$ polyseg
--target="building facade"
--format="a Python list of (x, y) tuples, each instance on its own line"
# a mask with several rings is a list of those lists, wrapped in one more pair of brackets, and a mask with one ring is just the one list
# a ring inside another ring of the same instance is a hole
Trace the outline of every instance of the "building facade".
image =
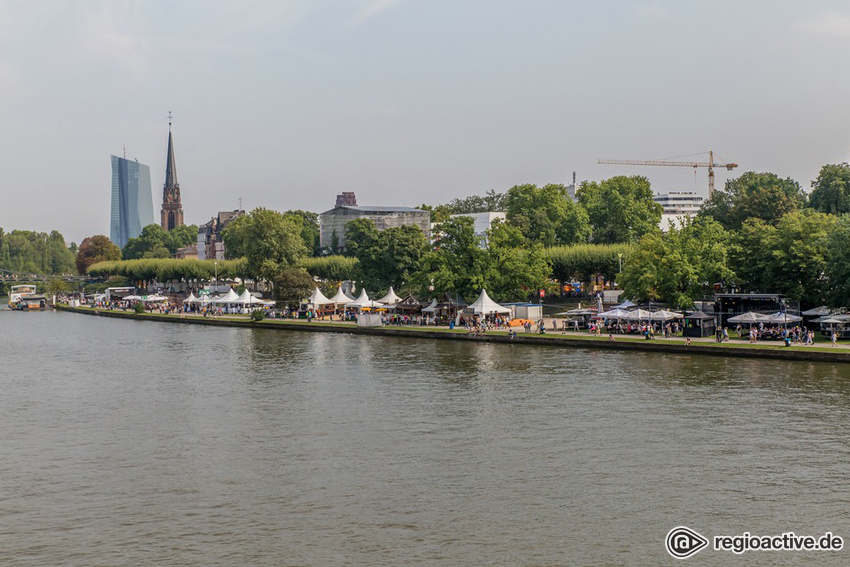
[(138, 237), (144, 227), (154, 222), (150, 175), (149, 167), (136, 161), (111, 155), (112, 178), (110, 232), (110, 240), (120, 248), (124, 247), (129, 239)]
[(236, 210), (232, 211), (219, 212), (218, 215), (199, 227), (197, 243), (196, 247), (197, 251), (197, 258), (202, 259), (221, 260), (225, 259), (226, 251), (222, 235), (223, 230), (235, 219), (240, 216), (245, 214), (244, 210)]
[(181, 194), (180, 187), (177, 177), (176, 164), (174, 153), (171, 126), (171, 120), (169, 114), (169, 129), (167, 153), (166, 174), (163, 190), (163, 198), (161, 212), (161, 224), (162, 228), (168, 231), (184, 224)]
[(662, 217), (658, 227), (663, 231), (667, 231), (671, 223), (677, 228), (681, 227), (683, 220), (695, 217), (701, 208), (704, 201), (703, 197), (692, 192), (671, 192), (656, 194), (652, 199), (663, 207)]
[(430, 237), (430, 212), (408, 207), (364, 206), (358, 206), (353, 192), (345, 192), (337, 196), (336, 205), (333, 209), (319, 214), (320, 232), (320, 247), (324, 250), (335, 252), (345, 252), (345, 227), (351, 221), (360, 218), (366, 218), (372, 220), (379, 231), (389, 228), (411, 225), (416, 226), (422, 230), (426, 237)]

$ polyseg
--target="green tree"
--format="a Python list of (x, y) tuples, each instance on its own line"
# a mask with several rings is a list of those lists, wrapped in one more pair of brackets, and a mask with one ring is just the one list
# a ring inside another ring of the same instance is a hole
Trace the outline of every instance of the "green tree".
[(727, 235), (722, 226), (714, 220), (706, 218), (698, 218), (691, 221), (686, 221), (680, 229), (673, 227), (666, 233), (655, 231), (644, 236), (633, 250), (618, 280), (627, 297), (638, 300), (663, 300), (678, 308), (692, 307), (693, 301), (708, 294), (714, 282), (734, 279), (734, 272), (729, 268), (728, 257)]
[(850, 305), (850, 214), (844, 214), (837, 218), (836, 222), (827, 237), (827, 259), (825, 273), (827, 280), (827, 299), (830, 306), (839, 307)]
[(288, 218), (294, 220), (301, 228), (301, 236), (304, 243), (309, 250), (309, 254), (313, 256), (317, 256), (321, 254), (320, 239), (320, 233), (317, 213), (299, 210), (291, 210), (284, 213), (284, 218)]
[(760, 219), (769, 224), (774, 224), (787, 213), (800, 209), (805, 203), (806, 197), (798, 183), (790, 178), (782, 179), (772, 173), (763, 173), (747, 172), (737, 178), (727, 181), (724, 190), (715, 192), (703, 205), (700, 215), (713, 218), (728, 230), (739, 230), (747, 219)]
[(47, 273), (54, 274), (69, 274), (74, 272), (75, 268), (75, 256), (66, 245), (63, 236), (59, 232), (54, 230), (49, 235), (47, 239), (47, 252), (48, 256), (47, 263), (48, 269)]
[(817, 178), (812, 184), (813, 189), (809, 198), (809, 205), (817, 211), (836, 215), (850, 213), (850, 166), (846, 163), (827, 165), (822, 167)]
[(274, 278), (274, 295), (276, 300), (282, 303), (290, 305), (296, 304), (301, 300), (310, 296), (310, 295), (317, 286), (312, 277), (303, 268), (291, 267), (283, 270)]
[(428, 239), (418, 227), (409, 226), (392, 227), (379, 232), (370, 219), (357, 219), (347, 224), (346, 237), (347, 248), (352, 251), (358, 262), (361, 282), (370, 290), (384, 290), (392, 286), (400, 288), (411, 281), (412, 274), (419, 269), (423, 257), (428, 249)]
[(519, 229), (525, 238), (532, 243), (540, 243), (546, 246), (573, 244), (586, 241), (590, 234), (590, 228), (586, 211), (574, 202), (563, 185), (551, 184), (541, 187), (530, 184), (511, 187), (507, 193), (505, 199), (507, 218), (508, 222)]
[(373, 246), (378, 239), (378, 231), (373, 221), (366, 218), (359, 218), (348, 222), (345, 226), (345, 247), (346, 255), (350, 256), (357, 257), (366, 250)]
[(827, 265), (829, 236), (836, 227), (836, 217), (808, 209), (787, 213), (773, 225), (759, 218), (748, 219), (737, 234), (731, 253), (732, 260), (742, 285), (754, 292), (779, 293), (801, 301), (807, 305), (818, 305), (824, 302), (827, 292)]
[(488, 235), (488, 260), (485, 287), (494, 299), (501, 301), (517, 301), (526, 299), (530, 293), (545, 287), (549, 278), (551, 267), (549, 259), (541, 243), (528, 244), (520, 230), (516, 227), (497, 221), (491, 228)]
[(474, 231), (474, 220), (469, 217), (458, 217), (449, 219), (436, 226), (436, 240), (432, 250), (422, 258), (422, 268), (413, 275), (412, 282), (422, 295), (427, 296), (441, 295), (443, 293), (458, 294), (469, 297), (480, 292), (481, 288), (485, 286), (489, 259), (487, 252), (479, 247), (479, 242)]
[(121, 250), (104, 235), (95, 235), (84, 239), (79, 247), (75, 263), (78, 273), (85, 275), (89, 266), (95, 263), (105, 261), (117, 261), (121, 259)]
[(171, 258), (178, 249), (197, 242), (198, 225), (182, 225), (166, 232), (159, 224), (151, 224), (143, 228), (139, 237), (129, 239), (122, 250), (122, 258), (127, 259), (158, 258)]
[(294, 265), (309, 252), (301, 236), (302, 226), (292, 217), (286, 218), (281, 213), (263, 208), (258, 208), (245, 215), (240, 216), (230, 223), (222, 233), (228, 257), (245, 257), (247, 274), (253, 278), (271, 281), (284, 270)]
[(649, 181), (645, 176), (619, 176), (598, 182), (583, 182), (577, 192), (578, 200), (587, 212), (592, 230), (592, 241), (596, 243), (614, 243), (635, 242), (647, 234), (657, 231), (663, 210), (661, 206), (653, 200), (653, 195)]

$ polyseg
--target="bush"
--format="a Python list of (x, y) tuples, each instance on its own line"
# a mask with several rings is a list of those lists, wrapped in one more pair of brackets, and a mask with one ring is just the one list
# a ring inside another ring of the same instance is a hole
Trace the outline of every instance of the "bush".
[(139, 302), (135, 304), (134, 308), (134, 312), (137, 314), (144, 314), (145, 312), (145, 308), (143, 304)]
[(257, 322), (259, 322), (265, 319), (265, 311), (261, 309), (256, 309), (251, 312), (251, 320)]
[(322, 280), (340, 282), (340, 281), (356, 279), (359, 263), (357, 258), (348, 257), (337, 255), (311, 258), (304, 258), (299, 261), (298, 265), (303, 268), (311, 275)]

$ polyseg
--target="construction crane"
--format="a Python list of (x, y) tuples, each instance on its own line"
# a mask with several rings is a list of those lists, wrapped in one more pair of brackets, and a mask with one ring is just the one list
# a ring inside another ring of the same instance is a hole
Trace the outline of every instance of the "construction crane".
[[(630, 165), (655, 166), (664, 166), (691, 167), (695, 168), (704, 167), (708, 167), (709, 191), (709, 199), (715, 190), (714, 167), (724, 167), (730, 171), (734, 168), (738, 167), (738, 163), (728, 163), (714, 162), (714, 151), (708, 151), (709, 157), (708, 162), (692, 161), (649, 160), (621, 160), (599, 159), (597, 164)], [(696, 156), (702, 154), (692, 154)], [(683, 157), (691, 157), (689, 156), (680, 156)]]

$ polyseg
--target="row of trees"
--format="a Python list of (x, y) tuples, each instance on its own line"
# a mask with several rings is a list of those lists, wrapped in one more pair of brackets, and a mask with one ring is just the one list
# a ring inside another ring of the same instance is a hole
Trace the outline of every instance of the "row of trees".
[(708, 294), (715, 285), (745, 291), (783, 294), (808, 306), (827, 304), (834, 306), (849, 306), (850, 300), (850, 165), (825, 165), (813, 185), (813, 191), (807, 195), (796, 181), (769, 173), (748, 172), (727, 182), (723, 191), (718, 191), (706, 202), (697, 218), (662, 234), (658, 232), (646, 235), (636, 245), (618, 280), (627, 295), (640, 300), (666, 300), (679, 307), (688, 307), (697, 299)]
[(432, 213), (432, 222), (443, 222), (453, 214), (504, 211), (509, 224), (519, 229), (522, 235), (529, 244), (539, 243), (548, 247), (588, 243), (603, 244), (634, 243), (644, 235), (656, 230), (661, 219), (662, 207), (653, 200), (653, 194), (648, 179), (640, 176), (619, 176), (598, 182), (584, 182), (576, 191), (577, 202), (572, 198), (566, 186), (559, 184), (550, 184), (540, 187), (532, 184), (516, 185), (503, 194), (489, 192), (483, 197), (474, 196), (454, 200), (448, 204), (433, 207), (421, 205)]
[(62, 274), (73, 273), (76, 248), (76, 244), (66, 245), (63, 235), (55, 230), (48, 233), (23, 230), (13, 230), (7, 233), (0, 227), (0, 269), (15, 272), (46, 274)]

